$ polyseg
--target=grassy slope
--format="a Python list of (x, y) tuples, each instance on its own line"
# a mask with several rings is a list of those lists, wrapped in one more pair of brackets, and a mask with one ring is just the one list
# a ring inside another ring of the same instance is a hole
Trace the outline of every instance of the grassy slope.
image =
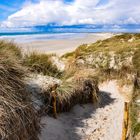
[[(86, 55), (97, 52), (97, 53), (100, 52), (109, 53), (107, 52), (113, 51), (119, 54), (123, 52), (123, 51), (127, 52), (133, 50), (135, 48), (139, 48), (140, 44), (140, 34), (125, 34), (121, 35), (118, 35), (108, 39), (104, 40), (100, 40), (92, 44), (88, 45), (89, 44), (84, 44), (80, 46), (73, 52), (68, 53), (63, 56), (63, 57), (67, 58), (72, 56), (76, 58), (81, 56)], [(132, 40), (134, 37), (134, 39), (131, 43), (131, 38)]]

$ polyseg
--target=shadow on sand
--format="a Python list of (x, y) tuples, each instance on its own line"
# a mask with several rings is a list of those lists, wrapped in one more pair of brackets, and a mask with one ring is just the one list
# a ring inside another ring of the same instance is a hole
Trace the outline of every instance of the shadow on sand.
[[(101, 91), (100, 90), (99, 99), (100, 97), (100, 102), (97, 104), (76, 105), (76, 106), (72, 108), (70, 112), (59, 114), (58, 118), (56, 119), (46, 116), (46, 121), (42, 121), (42, 123), (45, 123), (40, 140), (45, 140), (45, 136), (47, 140), (79, 140), (83, 139), (84, 132), (81, 131), (83, 131), (82, 128), (85, 128), (85, 121), (90, 118), (96, 113), (96, 109), (100, 108), (104, 108), (104, 107), (113, 103), (115, 99), (113, 98), (111, 98), (111, 94), (107, 92)], [(80, 135), (77, 134), (81, 133), (80, 134)]]

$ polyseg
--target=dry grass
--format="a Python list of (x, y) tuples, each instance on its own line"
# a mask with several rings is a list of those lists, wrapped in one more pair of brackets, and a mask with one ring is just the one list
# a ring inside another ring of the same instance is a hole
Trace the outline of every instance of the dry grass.
[(67, 58), (74, 57), (74, 52), (69, 52), (63, 55), (62, 54), (62, 58)]
[[(80, 77), (75, 76), (71, 78), (71, 80), (69, 79), (62, 81), (63, 82), (59, 85), (58, 86), (56, 90), (57, 95), (56, 98), (56, 107), (57, 113), (61, 112), (65, 112), (70, 110), (73, 106), (77, 104), (94, 103), (98, 102), (98, 95), (99, 93), (98, 84), (97, 80), (92, 77), (78, 76)], [(48, 104), (48, 100), (52, 99), (52, 97), (51, 90), (47, 91), (49, 92), (45, 92), (45, 97)], [(53, 103), (53, 101), (51, 100), (49, 105), (50, 107), (48, 111), (51, 113), (53, 112), (53, 107), (52, 109)]]
[(136, 72), (138, 72), (140, 76), (140, 45), (139, 48), (135, 50), (135, 52), (133, 58), (133, 64)]
[(75, 63), (75, 60), (71, 59), (69, 60), (71, 61), (68, 61), (65, 67), (65, 69), (61, 77), (61, 78), (63, 81), (72, 77), (73, 77), (76, 71), (80, 69), (78, 68), (77, 67)]
[(134, 91), (132, 97), (131, 105), (130, 107), (130, 111), (131, 127), (131, 138), (134, 139), (136, 138), (139, 133), (140, 135), (140, 122), (137, 120), (140, 119), (140, 106), (138, 102), (137, 104), (137, 100), (140, 100), (140, 47), (137, 49), (136, 50), (134, 54), (133, 59), (134, 70), (136, 74), (134, 82)]
[(47, 75), (55, 77), (60, 77), (61, 73), (58, 69), (57, 66), (52, 63), (51, 59), (51, 55), (44, 54), (40, 54), (36, 52), (32, 52), (32, 53), (25, 55), (24, 60), (24, 65), (28, 67), (30, 71), (40, 73), (44, 73), (42, 74)]
[(21, 54), (18, 48), (11, 43), (1, 42), (0, 43), (0, 139), (3, 140), (27, 140), (31, 139), (32, 140), (36, 140), (38, 139), (37, 134), (39, 126), (38, 127), (38, 122), (34, 109), (31, 104), (29, 95), (26, 91), (25, 89), (25, 85), (23, 81), (24, 75), (25, 77), (25, 72), (23, 67), (21, 67), (20, 61), (18, 61), (19, 57)]
[(139, 95), (140, 91), (140, 76), (137, 72), (137, 76), (135, 77), (134, 88), (134, 89), (131, 102), (130, 109), (130, 116), (131, 132), (130, 139), (134, 139), (136, 138), (139, 133), (140, 135), (140, 121), (139, 123), (140, 116), (139, 112), (140, 108), (140, 106), (138, 102), (136, 101), (140, 100), (140, 93)]
[(1, 41), (0, 42), (0, 54), (3, 54), (9, 52), (11, 56), (15, 56), (21, 59), (22, 57), (21, 51), (19, 47), (16, 47), (18, 46), (14, 43), (12, 42), (8, 42), (3, 40)]

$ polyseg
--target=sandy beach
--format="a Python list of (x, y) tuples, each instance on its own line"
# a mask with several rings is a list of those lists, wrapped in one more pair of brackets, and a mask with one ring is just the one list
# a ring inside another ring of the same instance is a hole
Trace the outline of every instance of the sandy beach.
[(98, 40), (100, 40), (108, 38), (114, 35), (111, 33), (93, 33), (95, 34), (91, 33), (93, 34), (87, 34), (83, 37), (72, 38), (68, 39), (54, 39), (43, 41), (34, 41), (30, 42), (18, 43), (21, 48), (26, 52), (36, 51), (46, 53), (54, 53), (58, 55), (62, 55), (67, 52), (70, 52), (76, 49), (79, 45), (84, 44), (88, 44), (96, 42)]

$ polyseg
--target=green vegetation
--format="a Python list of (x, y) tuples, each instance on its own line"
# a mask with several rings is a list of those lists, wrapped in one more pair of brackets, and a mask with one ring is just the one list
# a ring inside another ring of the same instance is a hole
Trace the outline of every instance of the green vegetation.
[(57, 66), (53, 64), (50, 58), (51, 58), (51, 55), (44, 54), (40, 54), (36, 52), (32, 52), (32, 53), (25, 55), (24, 60), (24, 65), (28, 67), (30, 71), (40, 73), (44, 73), (42, 74), (47, 75), (55, 77), (59, 77), (61, 76), (61, 72), (58, 70)]

